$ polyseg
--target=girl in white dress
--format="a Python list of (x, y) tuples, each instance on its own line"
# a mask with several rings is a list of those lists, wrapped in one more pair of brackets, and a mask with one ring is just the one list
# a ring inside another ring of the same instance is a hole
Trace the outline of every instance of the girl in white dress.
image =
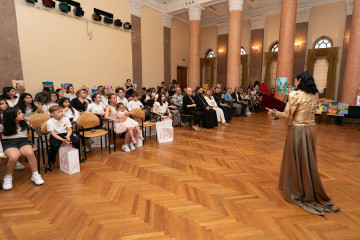
[(64, 97), (59, 100), (59, 105), (64, 108), (63, 109), (64, 117), (65, 117), (71, 121), (69, 122), (77, 121), (80, 115), (78, 111), (71, 106), (70, 101), (68, 98)]
[(54, 92), (55, 91), (49, 91), (45, 97), (42, 108), (43, 113), (49, 115), (50, 117), (50, 115), (49, 111), (48, 111), (51, 106), (58, 105), (59, 103), (59, 97), (58, 93)]

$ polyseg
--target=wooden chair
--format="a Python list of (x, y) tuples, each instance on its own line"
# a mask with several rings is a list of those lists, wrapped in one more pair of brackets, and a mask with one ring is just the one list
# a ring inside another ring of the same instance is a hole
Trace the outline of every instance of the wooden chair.
[[(84, 113), (79, 117), (75, 123), (76, 127), (77, 127), (78, 133), (81, 137), (82, 139), (85, 157), (86, 161), (85, 140), (87, 138), (100, 137), (101, 139), (101, 150), (102, 148), (102, 136), (108, 135), (109, 134), (107, 130), (103, 129), (95, 129), (95, 128), (100, 126), (100, 122), (99, 118), (95, 115), (90, 113)], [(110, 147), (110, 143), (108, 144), (109, 154), (111, 154)], [(105, 137), (105, 145), (106, 145), (109, 139)]]
[[(151, 131), (151, 126), (152, 128), (155, 124), (156, 126), (156, 122), (150, 120), (150, 122), (145, 122), (145, 112), (140, 109), (135, 109), (130, 113), (134, 114), (131, 116), (135, 119), (134, 120), (138, 122), (142, 130), (142, 133), (146, 140), (146, 128), (150, 128), (150, 133)], [(153, 112), (151, 115), (153, 116)], [(152, 116), (151, 118), (153, 118)]]
[[(38, 140), (38, 146), (41, 146), (42, 157), (43, 159), (43, 164), (45, 164), (45, 155), (42, 142), (42, 136), (40, 136), (39, 137), (38, 132), (42, 132), (41, 129), (44, 123), (45, 122), (46, 122), (51, 118), (49, 115), (41, 113), (37, 113), (28, 117), (27, 121), (32, 125), (32, 129), (31, 134), (32, 132), (32, 138), (37, 138)], [(46, 136), (48, 135), (45, 135), (45, 139), (47, 139)]]
[(37, 113), (42, 113), (42, 104), (38, 104), (37, 106), (37, 108), (38, 106)]
[[(184, 114), (183, 109), (182, 107), (181, 112), (181, 121), (184, 122), (184, 118), (187, 118), (189, 123), (190, 130), (192, 129), (193, 123), (193, 115)], [(181, 123), (180, 125), (180, 130), (181, 128)]]

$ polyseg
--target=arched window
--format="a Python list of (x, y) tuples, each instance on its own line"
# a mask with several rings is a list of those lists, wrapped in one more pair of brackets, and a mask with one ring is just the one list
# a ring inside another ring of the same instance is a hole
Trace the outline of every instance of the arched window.
[(241, 48), (241, 55), (246, 55), (246, 52), (244, 48), (242, 46)]
[(319, 38), (315, 41), (314, 45), (314, 49), (318, 49), (329, 48), (333, 47), (333, 42), (329, 37), (323, 36)]
[(206, 58), (214, 58), (215, 56), (215, 52), (211, 49), (210, 48), (206, 54)]
[(279, 44), (279, 43), (280, 42), (276, 41), (270, 45), (269, 51), (272, 52), (278, 52)]

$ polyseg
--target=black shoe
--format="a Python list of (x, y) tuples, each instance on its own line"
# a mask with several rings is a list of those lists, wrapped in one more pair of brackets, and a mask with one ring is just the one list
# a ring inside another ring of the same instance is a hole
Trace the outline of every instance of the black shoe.
[(85, 163), (86, 160), (83, 158), (81, 158), (79, 162), (81, 163), (79, 164)]
[(53, 166), (53, 164), (47, 164), (47, 166), (46, 166), (44, 171), (45, 173), (52, 172)]

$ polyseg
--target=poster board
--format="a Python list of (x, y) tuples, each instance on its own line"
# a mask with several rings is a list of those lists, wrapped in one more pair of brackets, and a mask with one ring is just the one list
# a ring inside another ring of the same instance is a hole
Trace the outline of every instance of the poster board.
[(25, 87), (24, 82), (24, 80), (12, 80), (12, 82), (13, 88), (17, 89), (21, 86)]
[(203, 84), (203, 90), (205, 94), (206, 92), (209, 88), (208, 89), (208, 84)]
[(53, 82), (47, 82), (49, 81), (45, 82), (42, 82), (43, 88), (48, 88), (50, 92), (51, 91), (54, 91), (54, 86)]
[(280, 93), (284, 93), (285, 95), (285, 91), (287, 83), (287, 77), (278, 77), (276, 81), (276, 92)]

